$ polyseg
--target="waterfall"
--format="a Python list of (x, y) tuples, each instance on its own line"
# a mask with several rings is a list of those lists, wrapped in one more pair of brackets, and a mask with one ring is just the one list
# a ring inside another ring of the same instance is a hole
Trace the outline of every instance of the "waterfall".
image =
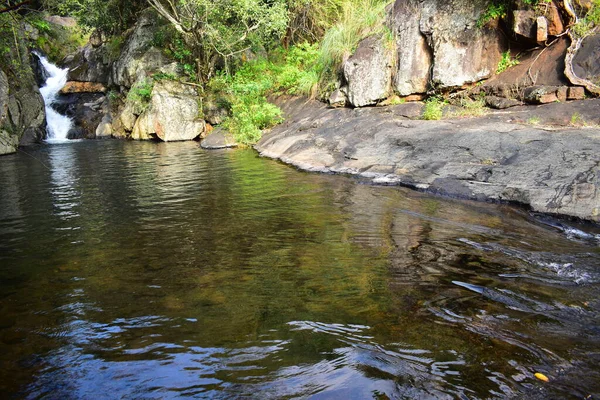
[(41, 55), (36, 53), (39, 58), (42, 65), (47, 72), (48, 76), (43, 87), (40, 88), (40, 92), (44, 100), (48, 130), (48, 137), (46, 141), (50, 143), (56, 143), (68, 141), (67, 135), (72, 126), (72, 122), (70, 118), (60, 114), (52, 108), (52, 104), (56, 101), (57, 94), (63, 88), (67, 81), (68, 68), (62, 69), (51, 63), (46, 58)]

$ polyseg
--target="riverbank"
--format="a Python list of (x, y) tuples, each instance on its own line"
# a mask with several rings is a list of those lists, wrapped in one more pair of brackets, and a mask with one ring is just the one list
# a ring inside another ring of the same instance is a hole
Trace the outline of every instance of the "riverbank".
[(332, 109), (321, 103), (300, 98), (282, 97), (277, 102), (285, 114), (286, 122), (266, 133), (255, 147), (262, 156), (277, 159), (306, 171), (352, 174), (372, 179), (374, 183), (404, 186), (447, 196), (485, 201), (513, 202), (530, 207), (534, 211), (600, 222), (600, 99), (531, 106), (516, 107), (503, 111), (494, 111), (482, 117), (468, 118), (449, 118), (436, 121), (417, 120), (424, 107), (418, 103), (407, 103), (394, 106), (353, 109)]

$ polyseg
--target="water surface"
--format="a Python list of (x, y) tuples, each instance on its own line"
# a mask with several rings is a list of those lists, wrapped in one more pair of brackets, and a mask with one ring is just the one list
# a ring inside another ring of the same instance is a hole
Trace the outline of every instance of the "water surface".
[[(257, 156), (250, 150), (205, 152), (195, 143), (156, 144), (115, 141), (83, 142), (51, 146), (0, 158), (0, 392), (8, 398), (287, 398), (347, 399), (424, 398), (581, 398), (600, 394), (600, 231), (592, 226), (576, 226), (534, 216), (517, 208), (437, 198), (399, 188), (370, 186), (349, 177), (308, 174)], [(549, 384), (534, 377), (537, 371), (549, 376)]]

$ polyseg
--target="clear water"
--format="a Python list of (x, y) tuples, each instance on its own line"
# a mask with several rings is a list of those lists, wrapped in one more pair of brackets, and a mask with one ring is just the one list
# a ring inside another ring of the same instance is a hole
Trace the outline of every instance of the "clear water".
[[(250, 150), (205, 152), (195, 143), (154, 144), (116, 141), (88, 142), (52, 146), (0, 158), (0, 393), (6, 398), (259, 398), (376, 399), (389, 398), (582, 398), (600, 393), (600, 252), (597, 228), (540, 219), (512, 207), (447, 200), (392, 187), (374, 187), (346, 177), (307, 174), (257, 156)], [(536, 371), (549, 376), (548, 384), (534, 378)]]

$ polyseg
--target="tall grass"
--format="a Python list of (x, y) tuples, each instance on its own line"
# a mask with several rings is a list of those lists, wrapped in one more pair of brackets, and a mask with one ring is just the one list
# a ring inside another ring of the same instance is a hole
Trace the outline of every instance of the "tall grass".
[(319, 63), (322, 80), (328, 78), (327, 74), (334, 74), (342, 63), (353, 53), (360, 41), (371, 34), (384, 33), (385, 9), (390, 2), (389, 0), (345, 0), (341, 5), (337, 21), (324, 35), (320, 48)]

